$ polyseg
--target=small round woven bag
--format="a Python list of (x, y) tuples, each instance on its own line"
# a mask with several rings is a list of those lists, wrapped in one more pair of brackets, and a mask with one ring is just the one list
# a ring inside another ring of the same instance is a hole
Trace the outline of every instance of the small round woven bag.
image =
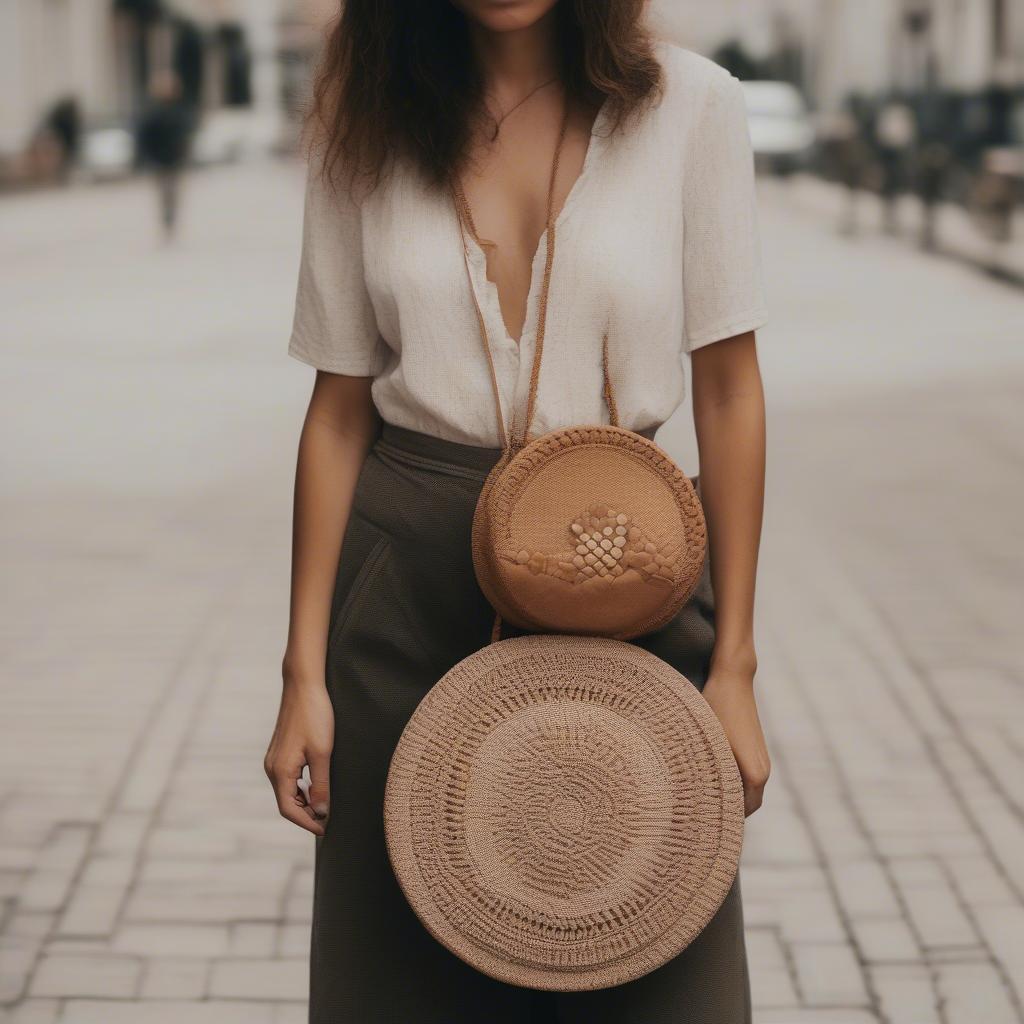
[(743, 797), (739, 774), (727, 740), (711, 708), (692, 684), (659, 658), (637, 646), (609, 639), (524, 635), (492, 644), (458, 663), (427, 693), (405, 728), (391, 761), (384, 806), (386, 840), (393, 870), (411, 907), (434, 938), (476, 969), (503, 982), (538, 989), (572, 991), (616, 986), (654, 970), (684, 949), (711, 920), (734, 882), (743, 838)]
[(531, 631), (605, 636), (626, 640), (657, 630), (669, 622), (690, 597), (702, 574), (706, 549), (706, 529), (701, 503), (688, 476), (655, 444), (640, 434), (612, 425), (574, 427), (549, 432), (508, 454), (492, 469), (478, 500), (473, 522), (472, 547), (475, 572), (482, 591), (501, 617), (514, 625)]
[(473, 566), (481, 589), (497, 613), (495, 637), (500, 636), (501, 619), (529, 631), (603, 636), (628, 640), (665, 626), (689, 599), (702, 574), (706, 552), (706, 527), (701, 502), (690, 479), (660, 447), (641, 434), (621, 427), (609, 366), (608, 336), (605, 332), (602, 353), (604, 392), (610, 423), (558, 429), (530, 440), (543, 353), (548, 299), (555, 248), (554, 186), (565, 127), (564, 123), (552, 167), (548, 197), (546, 257), (525, 422), (520, 432), (506, 428), (491, 347), (471, 271), (466, 232), (482, 247), (465, 193), (456, 179), (452, 182), (469, 284), (488, 365), (503, 452), (480, 493), (472, 526)]

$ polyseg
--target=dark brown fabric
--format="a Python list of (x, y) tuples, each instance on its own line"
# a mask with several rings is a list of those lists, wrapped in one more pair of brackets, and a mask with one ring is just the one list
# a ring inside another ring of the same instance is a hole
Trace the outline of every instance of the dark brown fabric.
[[(390, 758), (404, 726), (424, 694), (454, 664), (488, 643), (494, 613), (475, 582), (470, 549), (470, 529), (476, 498), (499, 451), (461, 445), (386, 425), (361, 473), (341, 555), (331, 619), (326, 679), (337, 719), (331, 774), (331, 814), (326, 834), (317, 844), (311, 963), (310, 1024), (717, 1024), (750, 1024), (750, 1003), (738, 882), (705, 932), (683, 953), (655, 972), (622, 986), (590, 993), (536, 992), (499, 983), (467, 966), (430, 937), (406, 902), (388, 862), (383, 827), (383, 798)], [(708, 566), (688, 605), (664, 629), (634, 642), (664, 659), (700, 688), (705, 681), (715, 633)]]

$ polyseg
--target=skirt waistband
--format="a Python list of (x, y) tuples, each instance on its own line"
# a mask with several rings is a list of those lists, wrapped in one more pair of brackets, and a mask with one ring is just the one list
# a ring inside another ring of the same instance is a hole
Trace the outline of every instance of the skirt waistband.
[[(410, 429), (384, 423), (364, 466), (354, 496), (353, 511), (397, 544), (409, 542), (419, 549), (446, 552), (446, 558), (468, 558), (470, 533), (476, 504), (488, 474), (501, 456), (501, 449), (454, 442)], [(690, 477), (699, 494), (700, 489), (698, 477)]]
[[(448, 470), (452, 475), (484, 478), (501, 457), (501, 448), (477, 446), (447, 440), (425, 433), (383, 422), (381, 431), (374, 447), (380, 453), (391, 456), (409, 464), (429, 467), (441, 472)], [(655, 432), (654, 428), (638, 432), (653, 440)]]
[(375, 445), (376, 451), (414, 465), (421, 464), (442, 472), (449, 470), (451, 475), (485, 477), (501, 456), (501, 449), (459, 443), (385, 422)]

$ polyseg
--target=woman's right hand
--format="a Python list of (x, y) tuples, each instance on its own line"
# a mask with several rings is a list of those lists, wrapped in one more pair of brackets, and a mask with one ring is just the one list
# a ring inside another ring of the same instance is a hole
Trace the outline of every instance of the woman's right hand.
[[(333, 708), (324, 681), (298, 683), (286, 677), (277, 722), (264, 762), (265, 770), (273, 786), (281, 816), (318, 836), (323, 836), (329, 811), (329, 774), (334, 735), (334, 719)], [(298, 784), (307, 765), (311, 780), (307, 796)]]
[[(282, 662), (284, 685), (277, 723), (265, 760), (265, 769), (273, 785), (281, 816), (314, 834), (323, 836), (329, 809), (329, 770), (334, 737), (334, 715), (325, 680), (329, 624), (341, 549), (358, 477), (381, 424), (371, 396), (372, 379), (318, 372), (300, 439), (296, 476), (293, 527), (292, 582), (288, 638)], [(307, 765), (312, 781), (307, 794), (299, 787), (299, 781)]]

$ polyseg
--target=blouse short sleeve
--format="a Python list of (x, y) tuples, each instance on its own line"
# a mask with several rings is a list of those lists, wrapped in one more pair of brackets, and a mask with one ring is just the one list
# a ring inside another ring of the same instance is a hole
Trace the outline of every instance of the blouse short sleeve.
[(683, 181), (684, 239), (683, 269), (685, 349), (689, 352), (701, 346), (759, 328), (768, 320), (762, 280), (753, 159), (744, 95), (738, 79), (716, 67), (691, 137)]
[(310, 160), (306, 183), (302, 244), (293, 326), (288, 349), (290, 355), (321, 370), (344, 375), (374, 377), (384, 369), (385, 346), (379, 332), (373, 307), (365, 283), (360, 209), (345, 187), (332, 188), (323, 180), (318, 159)]

